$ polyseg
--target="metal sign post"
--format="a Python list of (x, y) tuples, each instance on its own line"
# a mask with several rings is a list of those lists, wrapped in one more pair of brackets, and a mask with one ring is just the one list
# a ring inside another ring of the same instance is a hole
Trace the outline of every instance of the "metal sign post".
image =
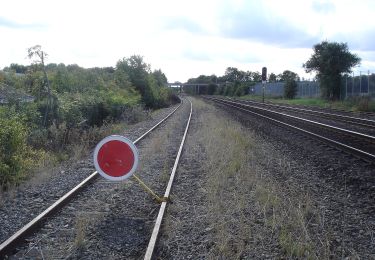
[(166, 198), (160, 197), (154, 192), (137, 176), (133, 174), (137, 168), (139, 159), (138, 150), (131, 140), (125, 137), (117, 135), (112, 135), (105, 138), (99, 142), (94, 151), (94, 165), (98, 173), (108, 180), (115, 181), (120, 181), (125, 180), (131, 176), (159, 203), (166, 201)]
[(262, 101), (264, 104), (265, 92), (265, 81), (262, 81)]
[(262, 100), (264, 104), (265, 89), (265, 85), (267, 78), (267, 69), (268, 68), (264, 67), (262, 69)]

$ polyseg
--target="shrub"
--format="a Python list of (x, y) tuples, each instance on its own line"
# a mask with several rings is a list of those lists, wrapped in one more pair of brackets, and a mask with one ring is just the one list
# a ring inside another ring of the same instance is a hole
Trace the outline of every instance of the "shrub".
[(17, 116), (9, 117), (4, 117), (4, 111), (0, 111), (0, 187), (3, 189), (7, 188), (10, 184), (16, 184), (26, 176), (26, 173), (39, 164), (39, 160), (43, 153), (32, 150), (27, 144), (27, 138), (28, 130), (22, 118)]
[(288, 99), (294, 99), (297, 93), (297, 84), (295, 80), (293, 79), (287, 79), (285, 83), (284, 90), (284, 97)]

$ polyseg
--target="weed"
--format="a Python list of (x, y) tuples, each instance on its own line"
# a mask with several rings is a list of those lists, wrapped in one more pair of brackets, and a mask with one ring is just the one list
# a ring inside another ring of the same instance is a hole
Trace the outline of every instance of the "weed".
[[(288, 174), (292, 167), (290, 162), (283, 156), (274, 157), (268, 152), (269, 148), (258, 142), (254, 134), (240, 126), (240, 124), (226, 118), (218, 116), (220, 112), (216, 111), (213, 107), (198, 100), (193, 100), (197, 113), (197, 124), (201, 126), (193, 136), (202, 144), (206, 152), (205, 170), (207, 174), (207, 193), (209, 217), (213, 223), (217, 223), (214, 229), (216, 243), (213, 247), (210, 258), (241, 258), (242, 254), (256, 245), (249, 242), (257, 240), (267, 241), (273, 237), (287, 257), (309, 258), (315, 258), (319, 255), (327, 255), (319, 251), (319, 247), (311, 238), (309, 227), (310, 223), (318, 220), (318, 215), (309, 194), (296, 192), (294, 188), (285, 183), (280, 183), (273, 179), (271, 174), (265, 172), (273, 165), (277, 165), (281, 172)], [(263, 219), (251, 219), (248, 214), (260, 214)], [(253, 225), (257, 226), (255, 231)]]
[(77, 217), (75, 226), (76, 236), (74, 242), (75, 247), (79, 250), (83, 249), (85, 243), (86, 233), (88, 222), (87, 218), (84, 217), (84, 216), (81, 216)]

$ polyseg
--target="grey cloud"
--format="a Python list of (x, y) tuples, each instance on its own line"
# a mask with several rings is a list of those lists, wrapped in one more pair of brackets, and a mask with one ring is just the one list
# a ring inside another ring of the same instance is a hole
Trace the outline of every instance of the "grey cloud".
[(331, 40), (333, 41), (344, 42), (348, 43), (348, 46), (350, 50), (373, 52), (375, 51), (375, 29), (369, 29), (367, 30), (361, 30), (363, 31), (347, 34), (337, 34), (333, 36)]
[[(220, 18), (220, 24), (221, 34), (225, 37), (254, 40), (258, 41), (262, 43), (284, 47), (302, 47), (309, 48), (319, 40), (317, 37), (307, 34), (303, 29), (281, 17), (270, 13), (260, 2), (254, 3), (245, 3), (242, 9), (236, 9), (228, 5), (223, 8)], [(298, 11), (291, 8), (291, 12)]]

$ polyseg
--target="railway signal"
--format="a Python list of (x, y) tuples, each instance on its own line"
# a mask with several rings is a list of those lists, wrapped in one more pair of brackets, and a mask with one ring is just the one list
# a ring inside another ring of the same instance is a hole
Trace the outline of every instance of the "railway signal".
[(95, 167), (99, 174), (103, 176), (103, 177), (112, 181), (119, 181), (124, 180), (132, 176), (136, 169), (138, 165), (138, 151), (136, 147), (133, 142), (126, 138), (122, 136), (116, 135), (112, 135), (105, 138), (99, 142), (94, 151), (94, 163)]
[(262, 69), (262, 83), (265, 83), (267, 79), (267, 69), (268, 68), (264, 67)]

